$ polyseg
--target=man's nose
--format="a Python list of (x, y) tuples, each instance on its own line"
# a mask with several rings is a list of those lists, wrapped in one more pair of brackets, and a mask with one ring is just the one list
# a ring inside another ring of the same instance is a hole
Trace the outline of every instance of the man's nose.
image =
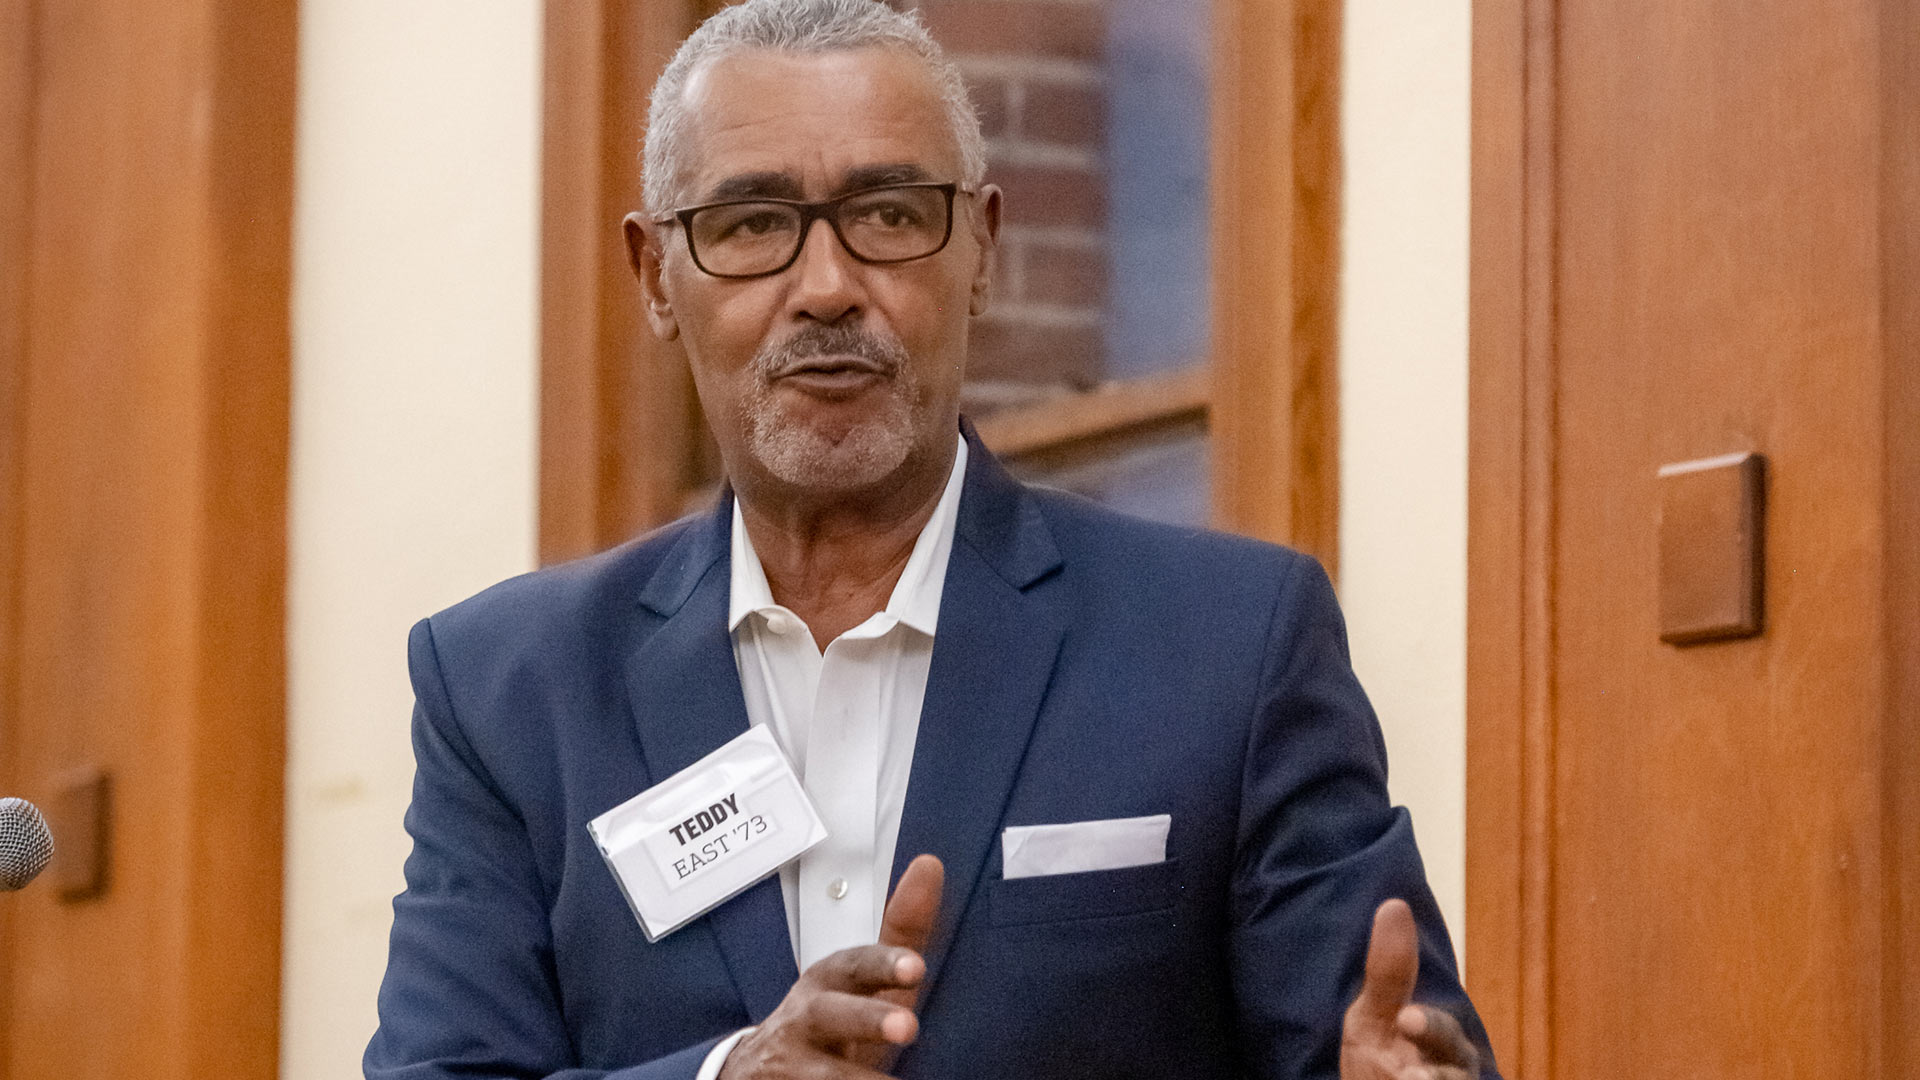
[(826, 323), (836, 322), (861, 305), (862, 294), (854, 260), (826, 219), (817, 219), (811, 225), (793, 270), (796, 276), (790, 302), (794, 314)]

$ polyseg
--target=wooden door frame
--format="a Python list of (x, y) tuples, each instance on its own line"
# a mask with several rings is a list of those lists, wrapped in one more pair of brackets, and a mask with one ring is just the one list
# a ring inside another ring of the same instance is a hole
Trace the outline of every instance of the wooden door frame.
[[(1222, 527), (1302, 548), (1338, 569), (1338, 396), (1336, 358), (1340, 184), (1339, 103), (1341, 4), (1336, 0), (1214, 0), (1215, 81), (1212, 99), (1214, 338), (1210, 368), (1092, 392), (1081, 398), (981, 425), (988, 444), (1000, 452), (1041, 453), (1147, 425), (1187, 423), (1203, 414), (1212, 430), (1215, 520)], [(716, 6), (711, 0), (546, 0), (543, 173), (539, 546), (542, 563), (597, 551), (677, 516), (702, 482), (700, 418), (681, 349), (655, 341), (644, 326), (617, 223), (639, 203), (638, 155), (642, 130), (634, 111), (678, 43)]]
[[(23, 374), (25, 370), (27, 261), (23, 256), (0, 260), (0, 798), (16, 794), (19, 780), (12, 750), (16, 707), (19, 537), (22, 523), (20, 469)], [(28, 232), (31, 175), (33, 54), (36, 0), (5, 0), (0, 5), (0, 101), (0, 252), (23, 253)], [(0, 949), (0, 1031), (11, 1017), (12, 950)], [(12, 940), (13, 904), (0, 901), (0, 942)], [(0, 1078), (10, 1075), (8, 1040), (0, 1038)]]
[(1553, 694), (1551, 668), (1554, 423), (1553, 311), (1555, 254), (1553, 228), (1554, 0), (1475, 0), (1472, 17), (1468, 572), (1466, 852), (1468, 987), (1509, 1076), (1544, 1077), (1550, 1061), (1551, 805)]
[(1214, 0), (1214, 93), (1212, 101), (1213, 391), (1210, 414), (1216, 522), (1220, 527), (1307, 551), (1337, 577), (1339, 544), (1339, 395), (1337, 351), (1342, 168), (1340, 140), (1342, 5), (1338, 0)]
[[(1553, 663), (1557, 405), (1554, 342), (1558, 256), (1555, 238), (1557, 5), (1553, 0), (1477, 0), (1473, 5), (1469, 453), (1467, 824), (1467, 933), (1473, 948), (1467, 983), (1509, 1077), (1550, 1077), (1553, 1057), (1552, 989), (1555, 693)], [(1911, 1076), (1920, 1059), (1920, 855), (1920, 723), (1920, 528), (1920, 280), (1920, 143), (1910, 136), (1920, 99), (1920, 16), (1906, 0), (1879, 0), (1881, 47), (1881, 215), (1885, 471), (1880, 548), (1884, 558), (1882, 794), (1882, 1076)]]
[(538, 548), (542, 564), (598, 551), (679, 515), (694, 478), (698, 420), (690, 377), (680, 348), (658, 342), (644, 324), (619, 225), (624, 215), (640, 206), (639, 157), (644, 127), (634, 103), (643, 103), (664, 64), (705, 11), (705, 0), (546, 0), (544, 12)]
[[(127, 969), (153, 973), (137, 1029), (167, 1034), (161, 1044), (112, 1047), (157, 1075), (233, 1078), (270, 1075), (278, 1069), (285, 721), (285, 526), (290, 375), (289, 310), (297, 20), (295, 0), (199, 0), (179, 15), (194, 37), (168, 75), (194, 94), (177, 113), (194, 118), (176, 150), (187, 177), (173, 180), (193, 207), (189, 235), (164, 238), (191, 253), (193, 305), (166, 317), (192, 320), (193, 337), (178, 384), (192, 388), (155, 404), (179, 415), (160, 452), (178, 455), (193, 483), (168, 492), (142, 492), (189, 526), (158, 539), (168, 576), (152, 588), (175, 588), (190, 609), (142, 644), (171, 691), (138, 715), (87, 717), (98, 730), (144, 728), (169, 760), (150, 764), (163, 778), (169, 845), (158, 851), (112, 850), (125, 867), (134, 855), (165, 867), (158, 895), (134, 895), (124, 887), (80, 904), (118, 905), (165, 929)], [(62, 464), (34, 449), (47, 431), (71, 422), (36, 406), (36, 371), (60, 360), (33, 356), (37, 233), (62, 229), (38, 199), (42, 148), (60, 135), (40, 96), (51, 8), (41, 0), (0, 2), (0, 248), (9, 254), (0, 264), (0, 794), (28, 796), (46, 808), (56, 760), (21, 761), (23, 733), (46, 721), (18, 711), (26, 706), (26, 591), (38, 491)], [(32, 973), (11, 964), (21, 928), (62, 909), (52, 887), (62, 849), (46, 876), (0, 905), (0, 1076), (12, 1076), (19, 1049), (9, 1037)], [(47, 972), (41, 983), (118, 977), (110, 971)], [(91, 658), (56, 654), (60, 663), (82, 669)], [(79, 1055), (102, 1048), (62, 1045), (55, 1053)]]
[(1889, 883), (1883, 916), (1886, 1000), (1882, 1019), (1886, 1077), (1920, 1076), (1920, 777), (1911, 764), (1920, 761), (1920, 140), (1913, 137), (1913, 118), (1920, 113), (1920, 13), (1909, 0), (1880, 0), (1882, 43), (1881, 133), (1882, 147), (1882, 293), (1886, 397), (1885, 600), (1886, 699), (1882, 780), (1884, 806), (1882, 851)]

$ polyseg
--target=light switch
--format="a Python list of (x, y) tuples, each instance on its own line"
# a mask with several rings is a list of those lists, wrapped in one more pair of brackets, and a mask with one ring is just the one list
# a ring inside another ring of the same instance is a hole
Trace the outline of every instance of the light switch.
[(60, 844), (52, 864), (54, 882), (60, 899), (67, 902), (85, 901), (105, 895), (110, 878), (111, 820), (111, 778), (100, 768), (86, 767), (62, 776), (56, 786), (51, 815)]
[(1660, 640), (1678, 645), (1742, 638), (1760, 634), (1763, 623), (1765, 460), (1759, 453), (1743, 452), (1661, 466), (1658, 476), (1660, 495), (1658, 588)]

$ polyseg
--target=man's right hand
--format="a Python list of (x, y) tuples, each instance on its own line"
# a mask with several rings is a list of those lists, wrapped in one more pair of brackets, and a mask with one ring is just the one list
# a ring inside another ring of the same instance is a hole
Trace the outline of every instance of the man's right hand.
[(931, 855), (920, 855), (906, 869), (884, 911), (878, 944), (841, 950), (815, 963), (804, 973), (771, 1015), (731, 1050), (720, 1074), (721, 1080), (784, 1080), (788, 1078), (881, 1078), (880, 1069), (900, 1047), (914, 1041), (919, 1027), (913, 1009), (926, 968), (922, 955), (937, 915), (944, 874), (941, 862)]

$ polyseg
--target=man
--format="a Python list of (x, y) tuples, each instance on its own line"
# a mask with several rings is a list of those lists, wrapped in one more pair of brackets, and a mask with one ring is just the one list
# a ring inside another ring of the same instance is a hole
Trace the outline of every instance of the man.
[[(625, 223), (652, 329), (684, 344), (731, 486), (718, 508), (597, 558), (513, 580), (420, 624), (411, 639), (418, 774), (408, 825), (413, 837), (368, 1077), (1303, 1076), (1466, 1078), (1490, 1061), (1421, 870), (1406, 816), (1386, 802), (1384, 746), (1346, 659), (1344, 633), (1326, 578), (1310, 560), (1274, 547), (1143, 524), (1013, 482), (961, 424), (958, 408), (969, 318), (986, 307), (1002, 208), (960, 80), (914, 20), (867, 0), (755, 0), (717, 15), (689, 40), (656, 86), (647, 149), (647, 211)], [(827, 823), (828, 840), (701, 918), (649, 941), (586, 824), (694, 764), (753, 725), (770, 729)]]

